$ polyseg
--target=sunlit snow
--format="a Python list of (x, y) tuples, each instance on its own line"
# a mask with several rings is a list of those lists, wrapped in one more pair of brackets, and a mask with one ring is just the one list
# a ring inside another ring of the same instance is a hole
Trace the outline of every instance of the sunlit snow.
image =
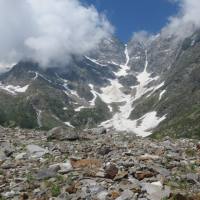
[(5, 85), (1, 83), (0, 84), (0, 89), (4, 90), (14, 95), (16, 95), (18, 93), (22, 93), (26, 92), (29, 86), (30, 85), (25, 85), (24, 87), (18, 86), (9, 85)]
[(64, 122), (64, 124), (72, 128), (75, 128), (73, 125), (72, 126), (70, 122)]
[(164, 91), (160, 92), (159, 96), (159, 100), (161, 100), (163, 96), (166, 92), (166, 90), (162, 90)]
[(86, 59), (96, 64), (96, 65), (103, 66), (101, 67), (108, 66), (103, 64), (102, 64), (98, 62), (98, 60), (91, 58), (87, 56), (85, 56)]
[(146, 50), (145, 53), (146, 59), (144, 68), (143, 72), (142, 72), (137, 75), (137, 79), (140, 84), (131, 88), (136, 90), (136, 94), (133, 96), (129, 94), (124, 94), (121, 89), (123, 86), (119, 82), (118, 77), (127, 75), (128, 70), (131, 68), (128, 66), (130, 58), (129, 57), (127, 45), (126, 44), (125, 49), (126, 62), (124, 65), (120, 65), (119, 71), (115, 73), (118, 78), (114, 80), (110, 80), (110, 85), (104, 88), (101, 88), (102, 93), (99, 95), (103, 101), (109, 104), (114, 103), (120, 103), (124, 104), (119, 107), (119, 111), (109, 120), (104, 122), (99, 125), (108, 128), (113, 128), (118, 131), (124, 131), (133, 132), (140, 136), (145, 137), (151, 134), (151, 130), (157, 126), (161, 122), (167, 117), (165, 116), (158, 118), (156, 110), (146, 114), (139, 119), (135, 120), (128, 119), (133, 109), (134, 100), (135, 101), (141, 97), (149, 92), (153, 93), (153, 92), (157, 90), (165, 84), (163, 82), (157, 86), (147, 87), (148, 84), (160, 78), (158, 77), (151, 77), (151, 74), (147, 72), (148, 62), (148, 53)]

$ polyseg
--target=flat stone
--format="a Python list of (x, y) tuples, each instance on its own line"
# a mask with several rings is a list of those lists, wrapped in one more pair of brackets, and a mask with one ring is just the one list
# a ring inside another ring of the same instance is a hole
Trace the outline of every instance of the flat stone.
[(11, 156), (15, 150), (14, 146), (9, 142), (5, 141), (7, 142), (4, 142), (0, 143), (0, 147), (1, 151), (3, 151), (6, 156), (7, 157)]
[(0, 151), (0, 162), (5, 161), (6, 160), (6, 156), (4, 152), (1, 150)]
[(134, 197), (134, 193), (133, 192), (129, 190), (125, 190), (116, 200), (132, 200), (137, 199)]
[(199, 175), (198, 174), (190, 173), (186, 175), (186, 179), (189, 181), (191, 181), (195, 183), (199, 181)]
[(157, 172), (161, 175), (165, 177), (166, 177), (170, 176), (171, 172), (168, 170), (162, 167), (156, 166), (152, 166), (153, 170)]
[(41, 170), (37, 173), (36, 178), (38, 180), (42, 180), (51, 178), (56, 176), (58, 171), (61, 169), (57, 166), (54, 167), (48, 168), (46, 168)]
[(152, 183), (142, 183), (141, 185), (143, 190), (147, 192), (148, 196), (148, 199), (153, 200), (162, 200), (164, 198), (169, 197), (170, 193), (170, 190), (167, 186), (164, 190), (162, 187), (162, 184), (159, 182), (156, 182)]
[(34, 158), (39, 158), (43, 156), (49, 152), (48, 150), (41, 147), (37, 145), (31, 144), (30, 145), (26, 145), (28, 146), (26, 147), (28, 151), (28, 155), (29, 153), (31, 157)]
[(24, 152), (23, 153), (17, 154), (15, 157), (16, 160), (20, 160), (25, 158), (27, 154)]

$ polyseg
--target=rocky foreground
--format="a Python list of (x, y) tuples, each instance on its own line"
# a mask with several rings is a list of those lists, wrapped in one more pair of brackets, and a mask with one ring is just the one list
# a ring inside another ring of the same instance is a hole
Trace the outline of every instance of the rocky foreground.
[(134, 199), (145, 200), (200, 200), (200, 145), (198, 141), (187, 139), (181, 139), (177, 140), (166, 138), (160, 140), (144, 139), (128, 134), (105, 133), (98, 130), (77, 134), (73, 130), (60, 128), (53, 129), (49, 132), (45, 132), (16, 129), (8, 129), (0, 127), (0, 199), (28, 199), (47, 200), (45, 199), (74, 200), (82, 199), (89, 200), (130, 200)]

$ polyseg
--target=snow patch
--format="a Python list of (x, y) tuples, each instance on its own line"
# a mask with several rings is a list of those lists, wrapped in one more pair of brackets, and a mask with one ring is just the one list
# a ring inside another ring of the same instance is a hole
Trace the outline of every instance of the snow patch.
[(1, 83), (0, 84), (0, 89), (4, 90), (14, 95), (16, 95), (18, 93), (22, 93), (26, 92), (29, 87), (29, 85), (25, 85), (24, 87), (19, 86), (7, 85), (7, 86)]
[(50, 83), (52, 83), (52, 81), (47, 78), (43, 75), (38, 72), (33, 71), (29, 71), (29, 73), (35, 73), (35, 78), (34, 76), (33, 80), (36, 80), (39, 76), (45, 80)]
[(91, 58), (87, 56), (85, 56), (85, 58), (93, 63), (95, 63), (95, 64), (103, 67), (108, 66), (103, 64), (102, 64), (98, 62), (98, 60)]
[(98, 94), (94, 89), (94, 85), (90, 84), (89, 85), (90, 89), (91, 87), (91, 93), (93, 94), (94, 98), (89, 102), (91, 106), (95, 106), (95, 102), (97, 98)]
[(158, 85), (154, 87), (149, 88), (149, 90), (154, 90), (146, 97), (149, 97), (156, 91), (160, 89), (160, 88), (164, 86), (165, 82), (163, 82)]
[[(160, 117), (162, 118), (157, 117), (157, 112), (155, 111), (151, 112), (150, 112), (146, 114), (141, 118), (138, 120), (142, 120), (141, 124), (138, 127), (139, 130), (146, 131), (151, 130), (160, 124), (160, 122), (161, 122), (166, 119), (166, 116)], [(151, 133), (146, 132), (147, 135), (146, 136), (150, 135)]]
[(120, 65), (120, 70), (116, 73), (117, 79), (110, 81), (110, 85), (106, 87), (102, 88), (101, 87), (102, 93), (98, 95), (100, 96), (102, 100), (108, 104), (114, 103), (125, 103), (119, 107), (119, 112), (116, 113), (111, 119), (101, 123), (100, 126), (110, 129), (114, 129), (118, 131), (123, 131), (132, 132), (140, 136), (145, 137), (153, 133), (150, 131), (157, 126), (162, 121), (166, 118), (166, 116), (160, 117), (162, 118), (157, 117), (157, 112), (155, 111), (146, 114), (138, 120), (134, 120), (128, 119), (133, 109), (134, 102), (148, 92), (152, 91), (152, 93), (157, 90), (164, 85), (164, 82), (157, 86), (147, 87), (148, 84), (159, 79), (158, 76), (152, 78), (150, 73), (147, 72), (148, 62), (148, 53), (146, 50), (145, 53), (146, 57), (145, 64), (143, 72), (142, 72), (137, 75), (137, 79), (139, 84), (136, 86), (130, 88), (136, 90), (135, 96), (130, 95), (128, 94), (124, 94), (121, 89), (123, 88), (119, 81), (119, 76), (123, 75), (125, 76), (130, 68), (128, 64), (130, 60), (128, 53), (128, 49), (126, 44), (125, 49), (126, 62), (124, 65)]
[(109, 111), (112, 112), (113, 112), (113, 107), (110, 105), (108, 105)]
[(76, 107), (75, 112), (79, 112), (83, 109), (88, 107), (82, 106), (81, 106), (77, 108)]
[(42, 111), (38, 109), (36, 110), (37, 114), (37, 119), (38, 127), (41, 128), (42, 126)]
[(166, 90), (162, 90), (164, 91), (160, 92), (159, 96), (159, 100), (161, 100), (163, 96), (166, 92)]
[(127, 95), (124, 94), (121, 90), (122, 87), (123, 89), (122, 83), (121, 85), (117, 79), (114, 80), (110, 80), (110, 85), (106, 87), (102, 88), (101, 89), (102, 93), (100, 94), (99, 95), (104, 102), (108, 104), (115, 102), (122, 102), (127, 100)]
[(75, 128), (73, 125), (72, 126), (70, 122), (64, 122), (64, 124), (72, 128)]
[(128, 65), (130, 60), (128, 52), (128, 48), (126, 44), (125, 46), (125, 51), (124, 52), (126, 59), (126, 63), (123, 65), (118, 65), (120, 66), (120, 70), (117, 72), (115, 72), (115, 74), (117, 77), (124, 76), (125, 76), (129, 73), (127, 72), (130, 68)]
[(146, 49), (145, 53), (146, 57), (144, 71), (142, 73), (138, 74), (137, 79), (139, 83), (140, 84), (136, 87), (136, 91), (135, 100), (138, 99), (148, 92), (153, 90), (157, 90), (160, 86), (154, 87), (149, 87), (151, 88), (146, 87), (147, 85), (153, 81), (157, 80), (158, 79), (160, 78), (157, 76), (152, 78), (150, 73), (147, 72), (148, 62), (148, 53)]
[(63, 107), (64, 112), (65, 111), (68, 110), (68, 107)]
[[(146, 137), (152, 134), (151, 130), (157, 126), (161, 122), (165, 119), (166, 119), (166, 116), (160, 117), (162, 118), (157, 117), (157, 113), (158, 112), (154, 111), (144, 115), (144, 116), (139, 119), (135, 120), (125, 119), (127, 118), (122, 118), (120, 114), (119, 113), (115, 114), (113, 118), (112, 119), (102, 123), (101, 126), (105, 127), (105, 128), (109, 129), (113, 128), (119, 131), (123, 131), (132, 132), (139, 136), (144, 137)], [(140, 125), (137, 124), (141, 121)]]

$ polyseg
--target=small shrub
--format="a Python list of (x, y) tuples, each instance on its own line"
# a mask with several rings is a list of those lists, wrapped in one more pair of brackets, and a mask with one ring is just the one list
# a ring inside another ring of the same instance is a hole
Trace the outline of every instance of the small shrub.
[(55, 184), (53, 185), (52, 185), (51, 189), (51, 193), (53, 197), (56, 197), (60, 195), (61, 191), (59, 186)]

